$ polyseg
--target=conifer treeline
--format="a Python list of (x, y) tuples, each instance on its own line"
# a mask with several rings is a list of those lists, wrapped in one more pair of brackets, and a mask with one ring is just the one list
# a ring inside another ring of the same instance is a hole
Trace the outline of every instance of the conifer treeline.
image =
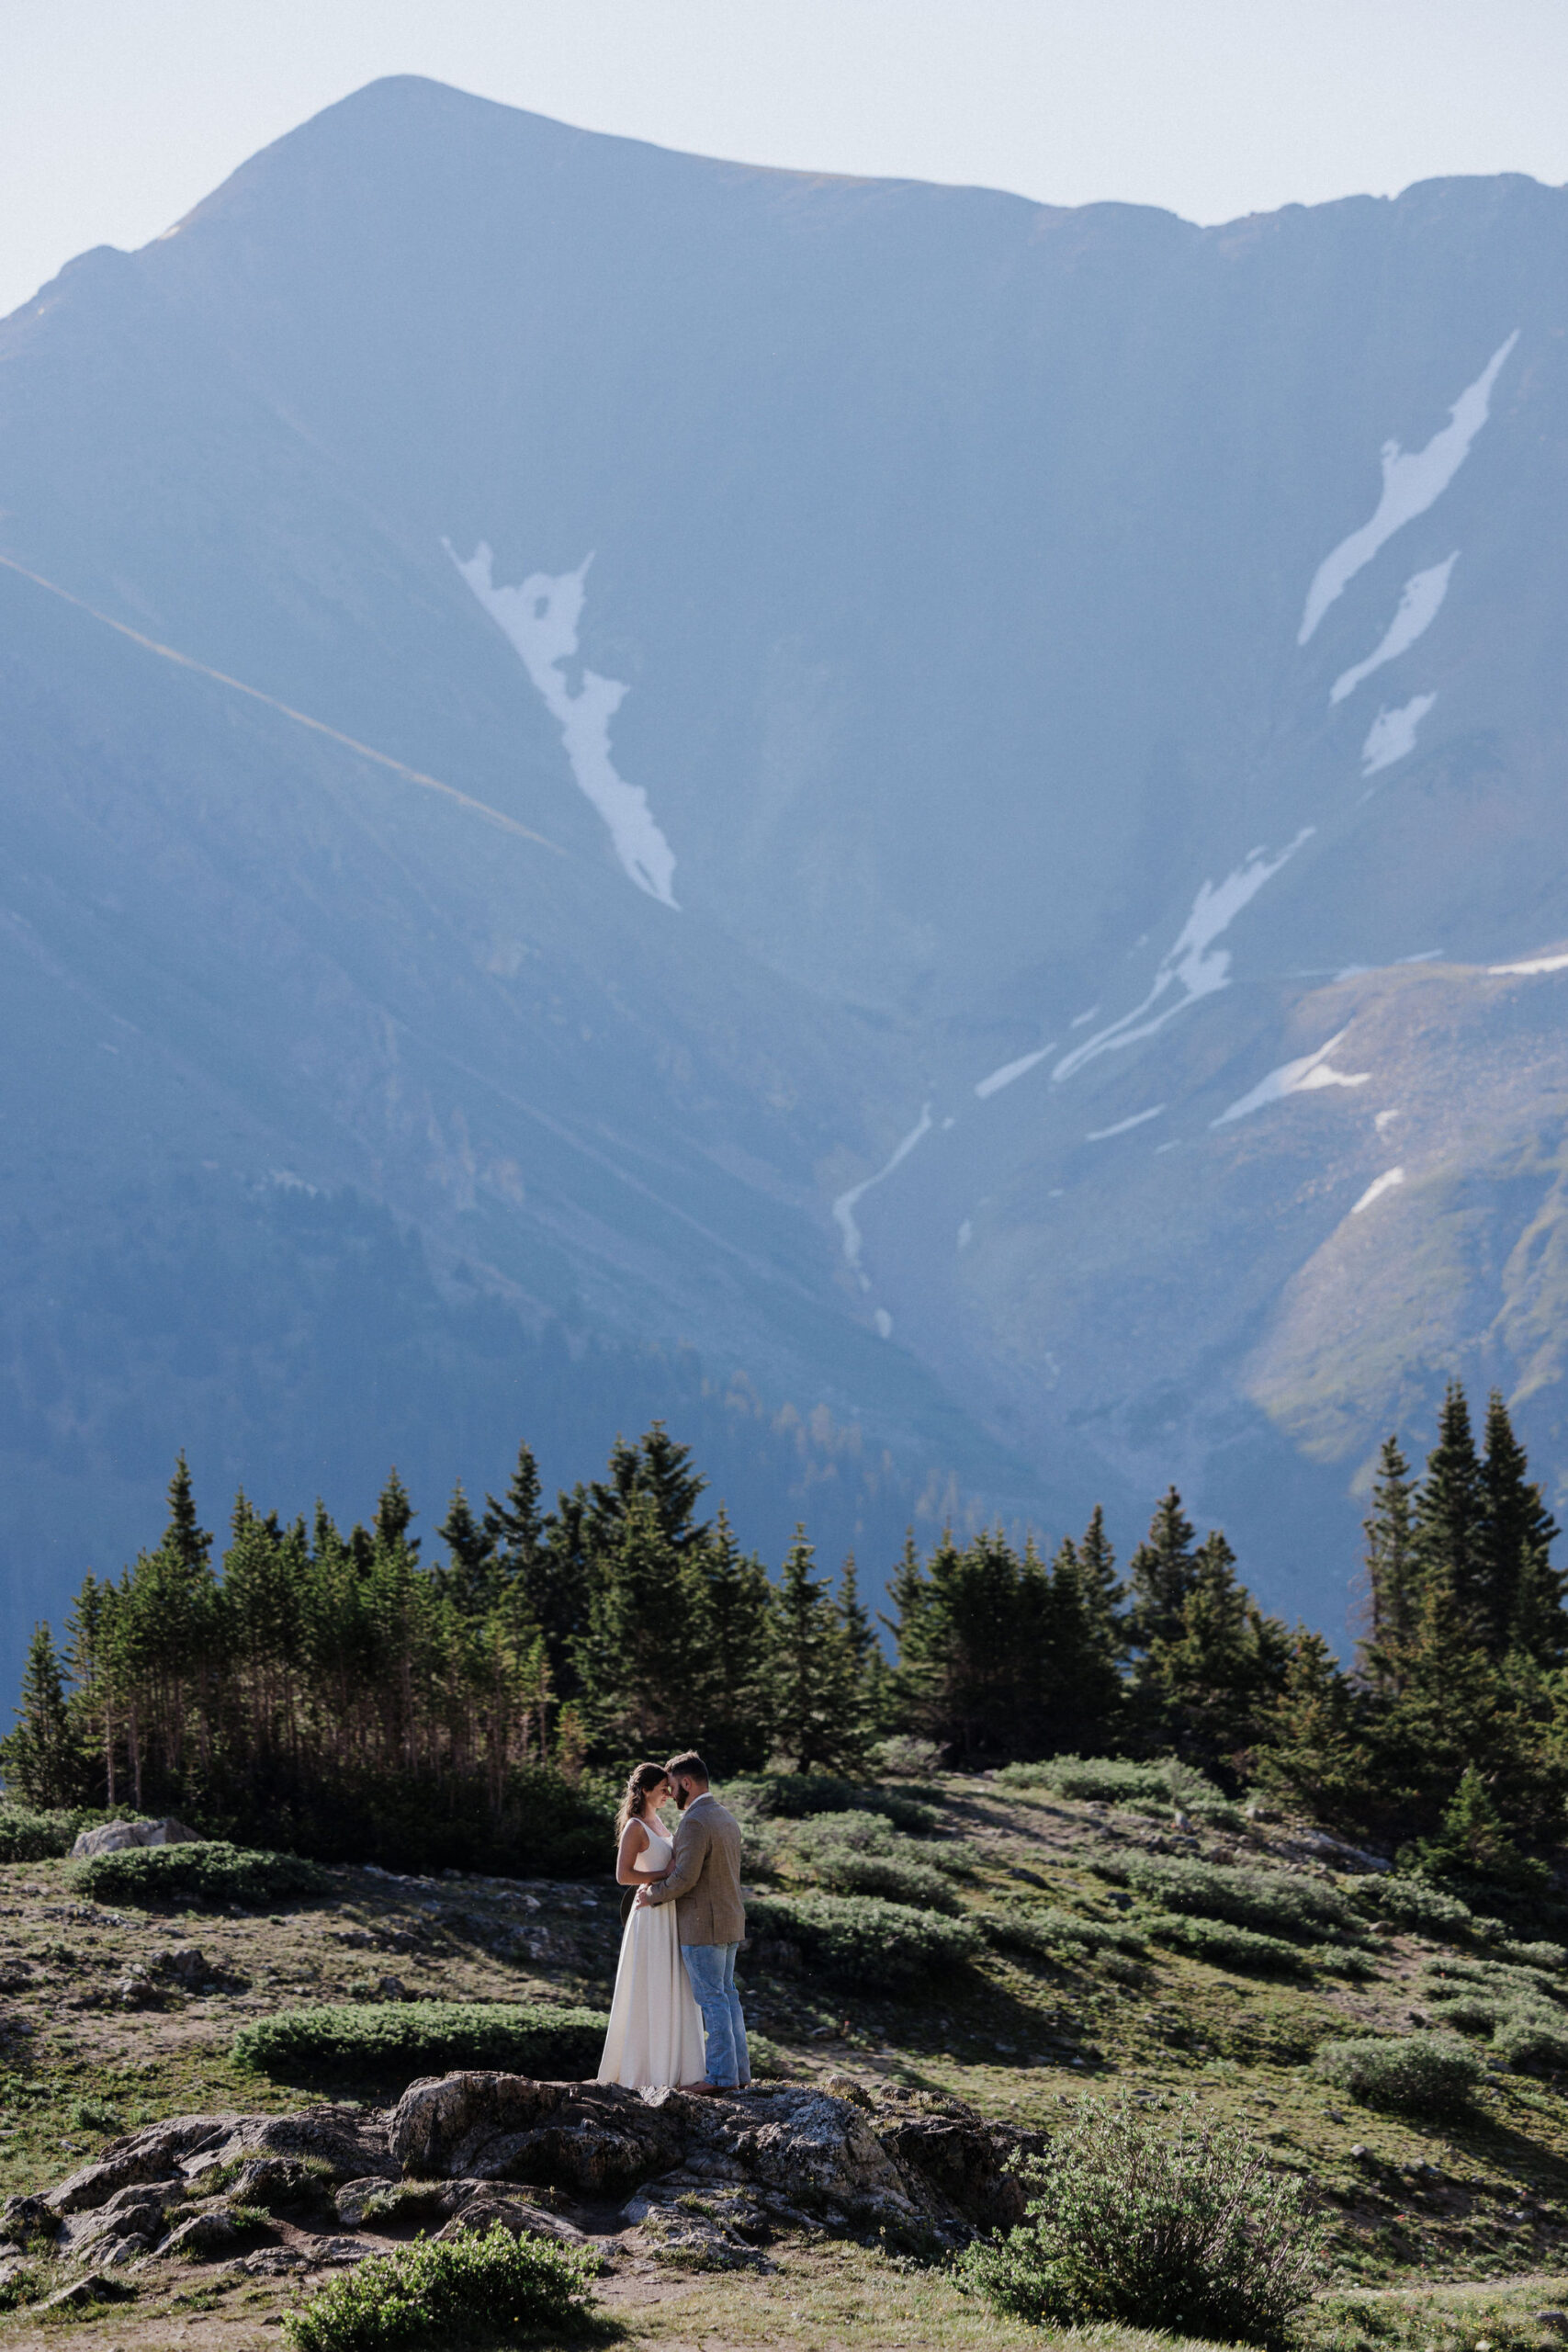
[(862, 1771), (878, 1737), (911, 1732), (970, 1764), (1070, 1752), (1179, 1752), (1234, 1786), (1255, 1781), (1350, 1832), (1456, 1838), (1506, 1874), (1517, 1847), (1558, 1835), (1568, 1781), (1568, 1621), (1551, 1517), (1496, 1394), (1478, 1452), (1457, 1385), (1419, 1482), (1389, 1440), (1367, 1523), (1367, 1627), (1354, 1672), (1342, 1671), (1321, 1635), (1261, 1614), (1218, 1530), (1200, 1541), (1171, 1488), (1121, 1578), (1100, 1511), (1048, 1560), (994, 1532), (905, 1554), (889, 1582), (891, 1664), (847, 1561), (834, 1588), (799, 1533), (775, 1581), (738, 1543), (724, 1512), (698, 1517), (705, 1481), (660, 1425), (613, 1451), (604, 1479), (561, 1494), (547, 1512), (526, 1444), (505, 1496), (475, 1513), (459, 1486), (438, 1529), (442, 1555), (424, 1562), (410, 1500), (394, 1471), (370, 1523), (342, 1533), (324, 1510), (287, 1526), (239, 1497), (221, 1562), (199, 1520), (182, 1458), (163, 1541), (115, 1580), (86, 1578), (72, 1610), (63, 1657), (41, 1627), (29, 1652), (17, 1727), (0, 1747), (7, 1790), (36, 1803), (184, 1808), (208, 1822), (344, 1851), (355, 1842), (516, 1852), (582, 1769), (696, 1742), (724, 1773), (763, 1767)]

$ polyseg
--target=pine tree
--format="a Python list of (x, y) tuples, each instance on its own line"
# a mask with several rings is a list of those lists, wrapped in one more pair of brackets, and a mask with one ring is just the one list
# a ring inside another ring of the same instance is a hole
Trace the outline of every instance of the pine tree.
[(1501, 1393), (1494, 1388), (1489, 1397), (1481, 1474), (1483, 1503), (1480, 1533), (1482, 1605), (1490, 1653), (1499, 1658), (1517, 1642), (1543, 1665), (1561, 1661), (1568, 1637), (1568, 1619), (1562, 1611), (1562, 1585), (1550, 1563), (1550, 1549), (1560, 1532), (1544, 1501), (1540, 1486), (1529, 1479), (1526, 1452), (1516, 1436)]
[(636, 1495), (650, 1500), (666, 1541), (679, 1553), (702, 1541), (708, 1530), (695, 1521), (693, 1512), (708, 1482), (692, 1467), (691, 1450), (671, 1440), (662, 1423), (656, 1420), (635, 1447), (617, 1436), (610, 1456), (607, 1482), (595, 1482), (588, 1491), (588, 1536), (592, 1549), (607, 1551)]
[(1374, 1793), (1372, 1758), (1356, 1691), (1337, 1664), (1323, 1636), (1298, 1624), (1292, 1638), (1280, 1691), (1261, 1719), (1258, 1777), (1263, 1786), (1321, 1822), (1355, 1830), (1363, 1825)]
[(1513, 1839), (1480, 1770), (1469, 1763), (1434, 1835), (1416, 1842), (1407, 1863), (1422, 1875), (1457, 1886), (1461, 1893), (1487, 1895), (1497, 1890), (1514, 1896), (1540, 1896), (1547, 1887), (1549, 1873), (1545, 1864), (1522, 1853)]
[(168, 1488), (169, 1520), (161, 1548), (173, 1559), (187, 1569), (197, 1570), (206, 1566), (210, 1555), (213, 1537), (199, 1526), (186, 1458), (183, 1449), (177, 1457), (175, 1469)]
[(1052, 1564), (1047, 1586), (1042, 1682), (1043, 1719), (1036, 1731), (1035, 1752), (1100, 1753), (1114, 1745), (1121, 1727), (1124, 1688), (1119, 1668), (1121, 1638), (1111, 1609), (1103, 1560), (1096, 1557), (1092, 1538), (1104, 1531), (1093, 1522), (1083, 1545), (1064, 1538)]
[(1156, 1634), (1134, 1671), (1132, 1701), (1146, 1741), (1166, 1740), (1207, 1767), (1236, 1770), (1260, 1735), (1264, 1720), (1285, 1679), (1289, 1640), (1278, 1622), (1264, 1619), (1236, 1575), (1235, 1556), (1222, 1532), (1214, 1530), (1192, 1558), (1191, 1580), (1174, 1635)]
[(865, 1757), (866, 1733), (852, 1646), (841, 1616), (825, 1582), (814, 1573), (814, 1549), (798, 1527), (773, 1597), (772, 1662), (775, 1745), (793, 1771), (860, 1769)]
[(1135, 1644), (1145, 1650), (1156, 1640), (1173, 1641), (1180, 1636), (1183, 1608), (1196, 1580), (1195, 1531), (1184, 1514), (1179, 1495), (1173, 1485), (1156, 1505), (1146, 1540), (1136, 1548), (1129, 1564), (1134, 1605), (1129, 1630)]
[(479, 1616), (493, 1604), (502, 1579), (494, 1538), (488, 1526), (476, 1521), (460, 1479), (455, 1487), (446, 1515), (436, 1532), (448, 1547), (449, 1563), (443, 1580), (457, 1607), (465, 1616)]
[(416, 1514), (395, 1465), (390, 1470), (379, 1498), (371, 1532), (375, 1543), (389, 1552), (400, 1545), (411, 1556), (417, 1557), (420, 1548), (420, 1538), (410, 1536), (409, 1530)]
[(1438, 1442), (1429, 1455), (1416, 1501), (1413, 1535), (1416, 1562), (1424, 1585), (1437, 1577), (1446, 1577), (1455, 1603), (1478, 1634), (1484, 1631), (1490, 1614), (1483, 1540), (1485, 1504), (1481, 1466), (1475, 1450), (1463, 1385), (1450, 1382), (1439, 1416)]
[(694, 1720), (683, 1729), (687, 1744), (696, 1744), (716, 1774), (761, 1770), (767, 1762), (773, 1738), (773, 1706), (770, 1672), (771, 1589), (766, 1571), (758, 1558), (741, 1553), (722, 1507), (707, 1539), (683, 1564), (682, 1589), (683, 1605), (690, 1611), (693, 1629)]
[(1106, 1532), (1102, 1507), (1096, 1504), (1084, 1534), (1076, 1548), (1079, 1584), (1087, 1611), (1101, 1630), (1100, 1638), (1106, 1653), (1118, 1663), (1125, 1658), (1127, 1645), (1126, 1628), (1120, 1614), (1128, 1597), (1127, 1589), (1117, 1577), (1115, 1555)]
[(62, 1668), (50, 1627), (39, 1623), (31, 1637), (24, 1664), (17, 1727), (0, 1742), (0, 1767), (7, 1788), (32, 1804), (48, 1809), (66, 1805), (76, 1792), (81, 1766), (70, 1721)]
[(682, 1603), (680, 1557), (666, 1532), (652, 1496), (634, 1492), (628, 1499), (613, 1548), (603, 1557), (592, 1600), (588, 1633), (577, 1647), (583, 1720), (599, 1753), (617, 1761), (630, 1753), (649, 1759), (656, 1750), (687, 1731), (696, 1708), (692, 1643), (695, 1630)]
[(487, 1494), (482, 1523), (484, 1535), (506, 1581), (521, 1579), (528, 1589), (531, 1605), (538, 1615), (538, 1596), (533, 1588), (538, 1568), (546, 1525), (541, 1511), (541, 1487), (536, 1458), (525, 1442), (520, 1443), (516, 1462), (504, 1499), (500, 1502)]
[(1372, 1511), (1363, 1523), (1366, 1540), (1367, 1623), (1361, 1648), (1362, 1671), (1372, 1687), (1386, 1690), (1396, 1688), (1403, 1671), (1403, 1658), (1415, 1630), (1419, 1604), (1420, 1580), (1415, 1553), (1411, 1478), (1396, 1435), (1384, 1440), (1371, 1495)]

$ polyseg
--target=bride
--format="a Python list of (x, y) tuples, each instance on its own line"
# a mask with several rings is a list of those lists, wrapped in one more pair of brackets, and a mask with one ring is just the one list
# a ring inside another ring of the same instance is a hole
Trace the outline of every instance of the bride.
[[(596, 2079), (635, 2087), (697, 2085), (705, 2079), (705, 2045), (702, 2019), (681, 1954), (674, 1902), (656, 1906), (633, 1903), (625, 1926), (605, 2043)], [(671, 1870), (674, 1844), (660, 1821), (658, 1808), (675, 1793), (661, 1766), (642, 1762), (632, 1770), (617, 1817), (617, 1883), (632, 1888), (661, 1882)]]

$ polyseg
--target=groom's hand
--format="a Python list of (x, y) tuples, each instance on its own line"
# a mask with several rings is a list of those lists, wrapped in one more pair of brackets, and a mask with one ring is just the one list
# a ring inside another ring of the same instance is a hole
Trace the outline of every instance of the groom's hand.
[(651, 1892), (649, 1886), (645, 1885), (638, 1888), (635, 1899), (635, 1907), (651, 1907)]

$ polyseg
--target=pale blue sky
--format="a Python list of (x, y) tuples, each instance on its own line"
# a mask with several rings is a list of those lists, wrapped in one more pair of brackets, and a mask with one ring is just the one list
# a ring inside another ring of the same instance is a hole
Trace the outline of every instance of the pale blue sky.
[(581, 124), (702, 152), (784, 165), (985, 183), (1062, 204), (1111, 198), (1162, 205), (1202, 221), (1357, 191), (1389, 193), (1432, 175), (1519, 170), (1555, 184), (1568, 180), (1568, 6), (1563, 0), (0, 0), (0, 316), (24, 300), (73, 254), (98, 243), (134, 247), (161, 232), (253, 152), (323, 106), (382, 74), (412, 71)]

